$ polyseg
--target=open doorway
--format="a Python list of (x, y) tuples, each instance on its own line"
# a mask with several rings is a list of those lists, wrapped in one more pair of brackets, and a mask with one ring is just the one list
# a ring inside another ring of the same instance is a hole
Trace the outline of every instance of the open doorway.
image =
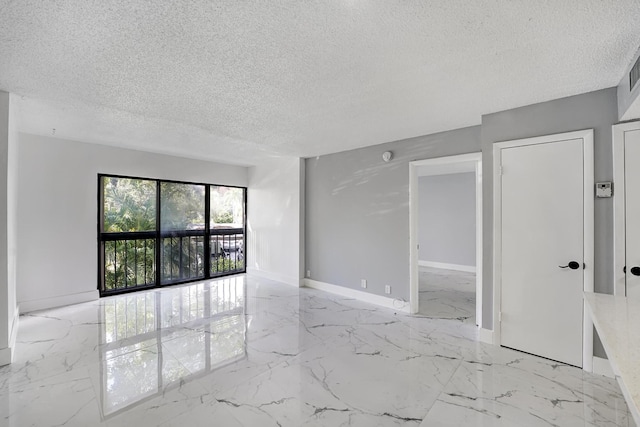
[[(481, 152), (463, 155), (423, 160), (410, 163), (410, 263), (411, 291), (410, 304), (412, 313), (472, 322), (481, 327), (482, 315), (482, 224)], [(429, 245), (425, 245), (427, 235), (431, 235), (428, 239)], [(460, 222), (459, 227), (454, 226), (456, 221)], [(430, 205), (430, 210), (425, 212)]]

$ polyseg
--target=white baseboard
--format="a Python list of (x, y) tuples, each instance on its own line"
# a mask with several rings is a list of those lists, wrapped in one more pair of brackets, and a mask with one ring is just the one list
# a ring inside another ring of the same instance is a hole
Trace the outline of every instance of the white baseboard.
[(490, 344), (494, 344), (494, 331), (483, 328), (479, 328), (478, 331), (478, 337), (479, 341), (485, 343)]
[(410, 306), (408, 302), (396, 299), (373, 294), (357, 290), (331, 284), (310, 279), (304, 279), (305, 285), (307, 287), (320, 290), (350, 298), (399, 311), (406, 313), (410, 313)]
[(454, 264), (444, 263), (429, 261), (420, 260), (418, 262), (419, 266), (451, 270), (460, 271), (465, 272), (476, 273), (476, 266), (470, 266)]
[(608, 359), (603, 358), (595, 356), (593, 356), (593, 373), (605, 376), (611, 378), (615, 378), (615, 375)]
[(40, 310), (59, 307), (91, 301), (99, 299), (99, 291), (96, 290), (57, 297), (44, 298), (35, 300), (21, 301), (19, 304), (20, 311), (23, 313), (27, 313)]
[(271, 272), (254, 268), (247, 268), (246, 271), (247, 274), (287, 284), (295, 287), (299, 287), (304, 286), (303, 279), (295, 278), (276, 273)]

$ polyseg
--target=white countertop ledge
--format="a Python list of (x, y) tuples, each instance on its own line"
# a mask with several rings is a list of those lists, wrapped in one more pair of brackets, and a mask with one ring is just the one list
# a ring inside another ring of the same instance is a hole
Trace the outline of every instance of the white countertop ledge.
[(587, 308), (602, 342), (616, 377), (636, 424), (640, 426), (640, 298), (634, 297), (625, 297), (585, 292), (584, 296)]

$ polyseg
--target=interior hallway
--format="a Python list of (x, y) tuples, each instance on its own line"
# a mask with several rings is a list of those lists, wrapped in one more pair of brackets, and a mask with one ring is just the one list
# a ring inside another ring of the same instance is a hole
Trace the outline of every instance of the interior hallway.
[[(424, 294), (442, 318), (412, 316), (308, 288), (296, 288), (280, 283), (242, 275), (220, 280), (105, 298), (97, 301), (21, 316), (15, 362), (0, 369), (0, 425), (130, 426), (135, 425), (305, 426), (449, 426), (472, 425), (495, 426), (624, 426), (633, 425), (616, 381), (540, 358), (478, 342), (472, 317), (474, 305), (465, 297), (461, 306)], [(467, 278), (452, 281), (463, 288)], [(451, 286), (444, 277), (439, 286)]]

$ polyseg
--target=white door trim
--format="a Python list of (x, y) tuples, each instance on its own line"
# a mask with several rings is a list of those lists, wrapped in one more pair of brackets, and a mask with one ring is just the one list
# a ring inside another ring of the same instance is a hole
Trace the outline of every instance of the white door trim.
[[(502, 268), (501, 261), (502, 257), (501, 206), (502, 193), (501, 178), (501, 150), (514, 147), (558, 142), (575, 139), (583, 139), (584, 189), (584, 261), (587, 267), (583, 270), (584, 292), (593, 292), (594, 286), (594, 206), (593, 202), (594, 182), (593, 157), (593, 129), (579, 131), (515, 140), (498, 142), (493, 145), (493, 231), (494, 252), (493, 261), (493, 307), (494, 343), (500, 346), (501, 340), (500, 332), (501, 292), (502, 288), (501, 275)], [(587, 310), (583, 309), (583, 370), (592, 371), (593, 341), (593, 326), (591, 320), (587, 315)]]
[(414, 161), (409, 163), (410, 219), (410, 311), (413, 315), (419, 311), (418, 252), (418, 174), (421, 170), (420, 176), (436, 175), (461, 172), (461, 168), (469, 167), (468, 172), (475, 171), (476, 177), (476, 322), (481, 329), (482, 325), (482, 153), (474, 153)]
[(623, 270), (626, 262), (626, 258), (625, 199), (625, 147), (624, 145), (625, 133), (629, 131), (640, 130), (640, 121), (635, 121), (612, 125), (613, 153), (613, 173), (614, 191), (613, 195), (614, 217), (614, 274), (613, 278), (614, 288), (614, 295), (626, 296), (626, 279)]

